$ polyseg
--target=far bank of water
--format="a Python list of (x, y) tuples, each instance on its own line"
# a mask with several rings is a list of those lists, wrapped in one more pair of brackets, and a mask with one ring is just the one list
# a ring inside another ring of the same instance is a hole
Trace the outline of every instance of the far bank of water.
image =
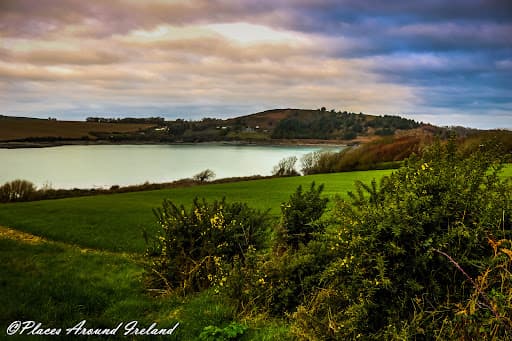
[(167, 182), (190, 177), (205, 169), (212, 169), (218, 178), (258, 175), (270, 175), (274, 166), (285, 157), (295, 156), (299, 159), (307, 153), (323, 150), (339, 151), (344, 147), (306, 146), (270, 146), (198, 144), (188, 145), (110, 145), (66, 146), (42, 148), (0, 149), (0, 184), (16, 179), (23, 179), (31, 181), (38, 187), (49, 186), (53, 188), (92, 188), (133, 185), (148, 182), (154, 183)]

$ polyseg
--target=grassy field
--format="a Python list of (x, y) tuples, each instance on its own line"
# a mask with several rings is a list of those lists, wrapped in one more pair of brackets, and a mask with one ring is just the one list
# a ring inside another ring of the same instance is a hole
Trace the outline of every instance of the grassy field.
[[(244, 201), (262, 210), (271, 209), (271, 213), (278, 216), (280, 204), (300, 185), (309, 186), (312, 181), (325, 184), (325, 195), (343, 194), (351, 188), (355, 179), (369, 180), (380, 177), (390, 171), (374, 171), (260, 180), (165, 190), (0, 205), (0, 225), (12, 227), (13, 231), (0, 228), (0, 290), (0, 332), (3, 336), (8, 325), (15, 320), (32, 320), (41, 322), (49, 328), (70, 327), (84, 319), (93, 327), (113, 328), (121, 321), (137, 320), (147, 326), (156, 321), (161, 328), (174, 326), (177, 321), (180, 325), (172, 339), (195, 340), (205, 326), (213, 325), (222, 327), (237, 319), (229, 305), (221, 302), (217, 296), (208, 292), (185, 298), (173, 296), (154, 298), (146, 292), (142, 281), (143, 265), (142, 254), (146, 247), (142, 234), (142, 228), (156, 230), (152, 209), (160, 205), (164, 197), (186, 205), (196, 196), (212, 199), (225, 197), (231, 201)], [(265, 340), (286, 339), (287, 326), (281, 321), (255, 320), (242, 322), (251, 327), (244, 335), (245, 340)]]
[[(214, 199), (225, 196), (229, 201), (243, 201), (259, 209), (270, 209), (273, 215), (278, 216), (280, 203), (286, 200), (298, 185), (309, 186), (312, 181), (325, 184), (325, 195), (331, 197), (337, 194), (344, 196), (353, 186), (354, 180), (370, 181), (391, 171), (369, 171), (252, 181), (153, 191), (0, 205), (0, 224), (11, 228), (0, 227), (0, 335), (5, 337), (7, 328), (11, 322), (33, 320), (41, 323), (46, 328), (69, 328), (86, 319), (88, 328), (113, 328), (121, 322), (138, 321), (140, 326), (147, 327), (156, 321), (158, 328), (172, 328), (176, 322), (181, 323), (174, 334), (165, 340), (196, 340), (204, 327), (211, 325), (223, 327), (235, 320), (249, 327), (242, 340), (287, 340), (287, 326), (285, 321), (263, 319), (256, 316), (248, 320), (239, 320), (228, 304), (210, 291), (184, 298), (174, 295), (154, 297), (146, 291), (143, 282), (144, 260), (142, 254), (145, 249), (142, 233), (143, 227), (153, 232), (156, 228), (152, 208), (158, 207), (165, 197), (179, 203), (188, 204), (196, 196)], [(123, 335), (121, 330), (116, 337), (125, 340), (144, 338)], [(507, 167), (503, 176), (512, 176), (512, 167)], [(47, 337), (53, 341), (67, 337)], [(12, 339), (27, 339), (23, 336)]]
[(85, 247), (118, 252), (143, 252), (146, 246), (142, 236), (142, 230), (154, 231), (156, 227), (152, 209), (160, 206), (165, 197), (179, 204), (189, 204), (195, 196), (210, 199), (220, 199), (225, 196), (228, 201), (245, 201), (249, 206), (263, 210), (271, 209), (272, 214), (279, 215), (280, 206), (299, 185), (307, 187), (314, 181), (318, 184), (325, 184), (325, 195), (331, 197), (336, 194), (345, 195), (353, 186), (354, 181), (358, 179), (369, 182), (374, 178), (378, 178), (391, 172), (387, 171), (352, 172), (323, 175), (269, 179), (232, 183), (207, 185), (190, 188), (180, 188), (164, 190), (84, 197), (13, 204), (0, 205), (0, 225), (8, 226), (18, 230), (60, 241)]
[(86, 122), (70, 121), (55, 121), (39, 119), (7, 117), (0, 117), (0, 141), (16, 140), (30, 138), (36, 138), (57, 137), (65, 139), (79, 139), (86, 136), (94, 140), (94, 136), (90, 135), (91, 132), (116, 133), (134, 132), (151, 127), (151, 124), (131, 124)]
[[(171, 328), (179, 321), (179, 326), (173, 336), (164, 338), (146, 337), (151, 340), (195, 340), (205, 326), (212, 325), (221, 326), (235, 319), (232, 309), (221, 301), (215, 295), (208, 292), (185, 298), (177, 296), (153, 297), (146, 292), (141, 281), (143, 268), (140, 257), (108, 252), (82, 249), (74, 246), (42, 240), (36, 241), (8, 238), (0, 232), (0, 258), (2, 262), (0, 269), (0, 336), (6, 337), (6, 329), (14, 320), (42, 322), (43, 328), (70, 328), (83, 320), (87, 320), (86, 328), (113, 328), (121, 322), (138, 321), (139, 326), (149, 327), (155, 321), (159, 328)], [(255, 321), (247, 335), (247, 339), (271, 339), (268, 335), (284, 335), (287, 329), (272, 322), (263, 324)], [(117, 335), (119, 339), (129, 340), (145, 338), (122, 335), (122, 329)], [(19, 336), (12, 338), (24, 340), (28, 336)], [(65, 337), (52, 337), (47, 339), (70, 339)], [(77, 339), (89, 339), (82, 336)]]

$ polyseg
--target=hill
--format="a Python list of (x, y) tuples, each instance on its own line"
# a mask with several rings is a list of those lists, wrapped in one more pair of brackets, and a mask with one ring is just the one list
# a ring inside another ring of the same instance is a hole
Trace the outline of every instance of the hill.
[(61, 144), (69, 142), (137, 143), (141, 142), (156, 143), (204, 142), (217, 141), (234, 141), (270, 143), (349, 143), (356, 143), (368, 141), (376, 137), (392, 135), (396, 132), (420, 128), (423, 124), (396, 116), (375, 116), (338, 111), (328, 111), (323, 108), (318, 110), (290, 109), (275, 109), (229, 119), (204, 118), (198, 121), (190, 121), (182, 119), (166, 121), (162, 118), (150, 118), (142, 119), (132, 118), (116, 119), (96, 117), (88, 117), (86, 122), (68, 121), (58, 121), (54, 119), (40, 119), (0, 116), (0, 141), (14, 143), (26, 142), (37, 143), (46, 143), (57, 142)]
[[(161, 205), (163, 199), (170, 198), (178, 203), (188, 205), (195, 196), (204, 197), (211, 201), (225, 196), (230, 202), (243, 201), (262, 210), (272, 208), (271, 214), (277, 218), (281, 202), (285, 201), (298, 185), (306, 187), (313, 181), (326, 184), (324, 196), (331, 197), (353, 189), (353, 182), (357, 179), (366, 181), (383, 176), (388, 172), (356, 172), (345, 174), (282, 178), (174, 189), (12, 204), (0, 204), (0, 261), (3, 265), (0, 269), (1, 304), (0, 325), (5, 329), (14, 321), (24, 319), (37, 321), (48, 327), (72, 327), (82, 320), (87, 320), (90, 327), (101, 326), (113, 328), (123, 321), (138, 320), (141, 326), (148, 326), (155, 322), (162, 328), (180, 323), (175, 337), (137, 337), (136, 340), (196, 340), (205, 327), (226, 325), (233, 321), (239, 321), (229, 303), (217, 294), (205, 292), (190, 298), (173, 295), (161, 296), (145, 287), (142, 274), (145, 266), (143, 255), (148, 246), (144, 240), (142, 230), (146, 229), (151, 237), (156, 234), (156, 219), (151, 210)], [(264, 319), (260, 321), (243, 321), (251, 327), (240, 340), (289, 340), (287, 333), (288, 327), (285, 321)], [(113, 339), (127, 339), (120, 336)]]
[(235, 201), (246, 202), (251, 206), (263, 210), (272, 209), (271, 214), (278, 216), (280, 204), (300, 185), (307, 188), (312, 181), (325, 184), (325, 195), (331, 197), (339, 193), (344, 196), (348, 190), (352, 190), (355, 180), (371, 181), (374, 177), (378, 179), (391, 171), (358, 172), (265, 179), (219, 184), (210, 184), (198, 186), (128, 193), (93, 196), (10, 204), (0, 204), (0, 224), (61, 241), (70, 240), (83, 246), (118, 251), (143, 252), (146, 245), (141, 235), (143, 228), (151, 229), (155, 221), (152, 208), (159, 206), (166, 197), (178, 203), (188, 205), (194, 197), (204, 197), (210, 200), (225, 198), (231, 202)]
[(439, 127), (396, 116), (378, 116), (325, 109), (311, 110), (289, 109), (275, 109), (227, 119), (207, 118), (197, 121), (190, 121), (182, 119), (167, 121), (159, 117), (114, 119), (110, 118), (90, 117), (85, 122), (71, 121), (63, 121), (0, 116), (0, 147), (35, 147), (67, 144), (114, 143), (134, 144), (143, 143), (189, 143), (212, 142), (272, 144), (332, 144), (361, 145), (357, 148), (350, 148), (338, 155), (326, 155), (305, 173), (330, 172), (395, 167), (397, 163), (413, 153), (418, 153), (437, 138), (445, 139), (449, 136), (456, 134), (461, 150), (468, 154), (491, 139), (498, 140), (507, 151), (512, 151), (512, 131), (494, 130), (485, 131), (460, 127)]
[(179, 119), (175, 121), (166, 122), (166, 139), (178, 142), (233, 141), (242, 141), (266, 143), (358, 143), (374, 139), (380, 136), (389, 136), (401, 131), (406, 131), (419, 128), (427, 125), (397, 116), (374, 116), (361, 113), (357, 114), (344, 111), (327, 110), (323, 108), (317, 110), (295, 109), (274, 109), (224, 120), (212, 118), (205, 118), (200, 121), (186, 121)]
[(422, 124), (415, 121), (397, 116), (376, 116), (344, 111), (326, 110), (322, 108), (318, 110), (288, 109), (281, 109), (271, 110), (237, 118), (229, 121), (236, 123), (255, 129), (262, 129), (268, 131), (273, 139), (321, 139), (352, 140), (364, 136), (375, 136), (392, 135), (398, 130), (408, 130), (420, 127)]

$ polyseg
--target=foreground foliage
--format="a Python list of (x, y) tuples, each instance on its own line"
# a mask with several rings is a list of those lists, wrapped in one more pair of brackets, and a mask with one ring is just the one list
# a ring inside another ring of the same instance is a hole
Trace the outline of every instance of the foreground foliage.
[(293, 312), (304, 299), (306, 294), (318, 283), (319, 275), (324, 266), (326, 253), (324, 245), (315, 241), (313, 237), (323, 231), (323, 225), (320, 218), (326, 209), (328, 199), (321, 197), (323, 186), (316, 187), (313, 182), (309, 190), (305, 191), (300, 187), (290, 196), (289, 200), (281, 205), (281, 219), (274, 238), (272, 248), (259, 252), (249, 252), (243, 262), (236, 262), (226, 270), (230, 274), (222, 292), (226, 299), (233, 301), (240, 313), (249, 315), (263, 312), (270, 315), (281, 317)]
[(378, 187), (375, 181), (370, 185), (359, 183), (351, 201), (337, 200), (333, 221), (326, 236), (326, 241), (333, 253), (333, 259), (321, 275), (322, 286), (312, 292), (294, 315), (296, 333), (307, 339), (354, 339), (362, 337), (369, 340), (438, 338), (443, 339), (505, 339), (511, 337), (510, 306), (512, 300), (509, 249), (503, 247), (499, 253), (497, 245), (506, 246), (511, 237), (511, 186), (498, 177), (503, 161), (493, 149), (483, 149), (466, 158), (457, 154), (453, 142), (445, 146), (437, 144), (425, 153), (422, 158), (411, 158), (404, 167), (383, 180)]
[[(380, 184), (357, 182), (355, 192), (349, 194), (348, 200), (337, 197), (330, 213), (326, 215), (327, 199), (322, 196), (323, 187), (314, 184), (305, 192), (300, 186), (281, 207), (281, 217), (272, 234), (263, 233), (270, 222), (260, 217), (261, 213), (239, 203), (194, 201), (189, 213), (168, 201), (156, 213), (162, 230), (154, 255), (151, 271), (155, 284), (171, 290), (181, 289), (186, 293), (212, 287), (242, 316), (266, 315), (290, 318), (293, 333), (300, 339), (311, 340), (363, 339), (368, 340), (474, 340), (500, 340), (512, 338), (511, 308), (512, 304), (512, 216), (512, 187), (509, 180), (499, 177), (505, 160), (498, 146), (488, 143), (469, 155), (458, 152), (454, 140), (446, 144), (436, 143), (419, 157), (412, 155), (402, 168), (381, 180)], [(203, 334), (221, 335), (223, 330), (212, 327)]]
[(239, 258), (243, 258), (249, 249), (258, 249), (262, 247), (267, 218), (267, 214), (263, 212), (249, 208), (246, 204), (238, 203), (228, 203), (224, 200), (208, 203), (204, 198), (201, 202), (196, 198), (188, 212), (184, 206), (178, 206), (169, 200), (164, 201), (163, 206), (155, 211), (161, 230), (153, 248), (148, 251), (151, 259), (149, 280), (152, 286), (173, 289), (180, 288), (184, 293), (203, 290), (214, 285), (223, 286), (227, 279), (223, 270), (223, 264), (232, 262)]
[[(178, 189), (37, 202), (5, 204), (0, 205), (0, 223), (24, 231), (31, 231), (37, 235), (75, 245), (71, 246), (29, 244), (21, 241), (1, 239), (0, 256), (4, 265), (0, 274), (1, 302), (0, 324), (4, 331), (12, 321), (23, 319), (41, 321), (47, 327), (70, 326), (85, 318), (95, 327), (112, 327), (120, 321), (138, 320), (145, 326), (157, 321), (160, 326), (172, 326), (176, 321), (180, 321), (175, 340), (194, 340), (209, 326), (226, 330), (233, 320), (249, 327), (239, 339), (244, 340), (285, 340), (288, 327), (287, 320), (269, 320), (262, 313), (265, 309), (250, 301), (242, 312), (248, 316), (235, 315), (230, 302), (210, 289), (183, 298), (178, 295), (153, 298), (145, 293), (141, 284), (142, 260), (127, 260), (125, 252), (143, 253), (144, 245), (138, 226), (149, 226), (154, 219), (150, 209), (162, 203), (163, 197), (171, 197), (175, 203), (190, 203), (196, 195), (207, 197), (209, 203), (227, 194), (230, 201), (242, 201), (261, 209), (272, 207), (275, 215), (280, 213), (279, 202), (288, 202), (286, 193), (292, 193), (297, 186), (302, 185), (304, 194), (313, 180), (327, 185), (321, 195), (330, 197), (337, 191), (343, 196), (355, 179), (363, 179), (368, 184), (373, 177), (380, 177), (384, 172), (358, 172), (316, 176), (285, 178)], [(485, 306), (486, 302), (464, 275), (462, 284), (468, 291), (467, 299), (446, 307), (454, 313), (445, 312), (445, 306), (439, 305), (436, 309), (426, 306), (413, 317), (418, 322), (444, 318), (444, 328), (435, 334), (418, 334), (417, 339), (465, 340), (478, 339), (507, 339), (493, 334), (495, 330), (504, 330), (501, 323), (512, 316), (510, 296), (510, 241), (497, 238), (483, 239), (482, 248), (488, 252), (477, 274), (467, 271), (499, 313), (499, 319)], [(306, 247), (300, 246), (297, 252), (287, 251), (269, 261), (268, 266), (275, 269), (272, 284), (274, 288), (281, 286), (286, 293), (286, 282), (278, 277), (281, 269), (289, 269), (280, 276), (297, 286), (299, 294), (285, 296), (296, 299), (287, 309), (276, 309), (275, 315), (286, 316), (286, 312), (295, 312), (297, 304), (307, 305), (315, 286), (324, 288), (328, 285), (316, 281), (338, 253), (330, 249), (336, 241), (326, 242), (316, 234)], [(270, 273), (258, 260), (269, 260), (272, 248), (249, 252), (261, 270), (261, 276)], [(434, 251), (456, 273), (455, 265), (444, 256)], [(510, 231), (510, 211), (505, 212), (505, 229)], [(295, 320), (296, 334), (301, 335), (305, 329)], [(311, 264), (310, 270), (311, 276), (305, 276), (305, 264)], [(512, 168), (508, 167), (504, 174), (509, 178), (512, 174)], [(319, 333), (315, 338), (326, 339), (330, 336)], [(258, 283), (259, 277), (254, 282), (266, 291), (265, 285)], [(76, 244), (87, 248), (83, 250), (75, 249)], [(331, 223), (326, 230), (330, 231), (336, 223)], [(120, 251), (115, 254), (99, 250)], [(330, 233), (324, 237), (332, 238), (335, 234)], [(276, 295), (274, 302), (283, 301)], [(360, 338), (370, 338), (365, 332)], [(265, 284), (272, 283), (266, 276)], [(254, 297), (250, 291), (245, 297)], [(418, 159), (419, 171), (422, 163)]]

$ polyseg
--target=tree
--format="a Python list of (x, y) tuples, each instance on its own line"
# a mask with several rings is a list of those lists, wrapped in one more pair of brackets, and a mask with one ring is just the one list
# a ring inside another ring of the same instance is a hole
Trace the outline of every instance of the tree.
[(212, 180), (216, 176), (214, 172), (212, 170), (208, 169), (206, 169), (193, 176), (194, 181), (205, 182)]
[(320, 158), (323, 152), (319, 151), (315, 151), (317, 152), (312, 152), (304, 155), (301, 159), (301, 170), (304, 175), (314, 174), (313, 173), (313, 171), (318, 164)]
[(297, 161), (297, 157), (293, 156), (292, 157), (284, 158), (283, 159), (279, 161), (278, 165), (275, 166), (272, 174), (275, 176), (292, 176), (299, 175), (295, 168), (295, 164)]
[(5, 202), (26, 201), (30, 199), (36, 193), (36, 188), (33, 183), (28, 181), (24, 180), (17, 179), (6, 183), (0, 187), (0, 202)]

